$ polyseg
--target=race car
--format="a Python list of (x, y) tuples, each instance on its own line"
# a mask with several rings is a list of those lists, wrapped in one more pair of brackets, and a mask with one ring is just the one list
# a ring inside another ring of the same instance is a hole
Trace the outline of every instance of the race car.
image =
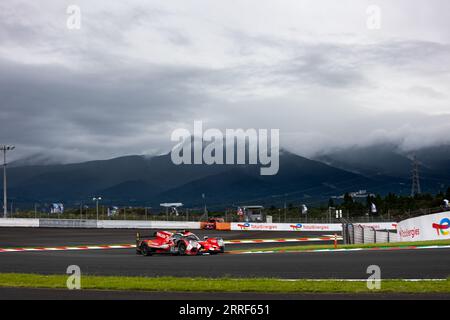
[(141, 237), (139, 233), (137, 234), (136, 241), (136, 253), (145, 256), (150, 256), (156, 253), (167, 253), (175, 255), (192, 255), (211, 254), (224, 253), (224, 242), (222, 238), (211, 238), (205, 237), (201, 241), (198, 236), (191, 232), (182, 230), (184, 231), (171, 232), (167, 231), (158, 231), (154, 233), (153, 237)]

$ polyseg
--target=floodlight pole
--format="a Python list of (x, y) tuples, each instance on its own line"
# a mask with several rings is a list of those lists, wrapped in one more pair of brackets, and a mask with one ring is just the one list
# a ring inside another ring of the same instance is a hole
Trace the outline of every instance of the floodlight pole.
[(3, 190), (4, 192), (3, 196), (4, 200), (3, 207), (4, 211), (2, 212), (4, 213), (3, 217), (6, 218), (8, 213), (7, 210), (7, 177), (6, 168), (7, 164), (6, 159), (6, 152), (12, 150), (16, 147), (12, 145), (0, 145), (0, 150), (3, 151)]
[(204, 193), (202, 193), (202, 196), (204, 204), (204, 213), (205, 219), (208, 219), (208, 213), (206, 205), (206, 197)]
[(4, 203), (3, 202), (4, 212), (4, 218), (7, 218), (7, 185), (6, 166), (6, 148), (2, 148), (4, 158), (3, 165), (3, 189), (4, 193), (3, 197)]
[(99, 201), (103, 199), (100, 197), (94, 197), (93, 200), (94, 201), (96, 202), (96, 210), (97, 222), (99, 219)]

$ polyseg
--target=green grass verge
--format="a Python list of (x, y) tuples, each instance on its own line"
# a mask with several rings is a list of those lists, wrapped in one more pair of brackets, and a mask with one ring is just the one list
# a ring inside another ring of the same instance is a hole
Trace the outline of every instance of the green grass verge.
[[(216, 279), (202, 278), (192, 278), (158, 277), (154, 278), (140, 277), (96, 276), (83, 275), (81, 279), (82, 289), (112, 290), (139, 290), (169, 292), (255, 292), (278, 293), (367, 293), (371, 292), (424, 293), (450, 293), (450, 279), (439, 281), (424, 281), (410, 282), (398, 280), (384, 280), (381, 284), (381, 289), (374, 291), (367, 289), (366, 282), (349, 282), (333, 280), (317, 281), (300, 280), (296, 281), (284, 281), (279, 279), (257, 278), (242, 279), (220, 278)], [(0, 287), (58, 288), (66, 288), (67, 275), (47, 275), (6, 273), (0, 275)]]
[[(398, 248), (414, 246), (429, 246), (450, 245), (450, 240), (441, 240), (437, 241), (431, 241), (409, 242), (387, 243), (359, 244), (346, 245), (338, 244), (338, 249), (344, 249), (367, 248), (383, 248), (398, 247)], [(334, 245), (325, 245), (302, 245), (280, 246), (268, 248), (241, 250), (232, 250), (235, 251), (306, 251), (311, 250), (330, 249), (334, 249)]]

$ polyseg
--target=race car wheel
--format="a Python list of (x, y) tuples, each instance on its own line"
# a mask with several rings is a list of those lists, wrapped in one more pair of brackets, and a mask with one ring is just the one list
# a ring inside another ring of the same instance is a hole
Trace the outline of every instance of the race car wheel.
[(145, 244), (144, 243), (141, 247), (141, 254), (144, 256), (151, 256), (152, 254), (151, 249)]
[(186, 244), (182, 241), (180, 241), (178, 245), (178, 251), (179, 255), (181, 255), (182, 256), (186, 254)]

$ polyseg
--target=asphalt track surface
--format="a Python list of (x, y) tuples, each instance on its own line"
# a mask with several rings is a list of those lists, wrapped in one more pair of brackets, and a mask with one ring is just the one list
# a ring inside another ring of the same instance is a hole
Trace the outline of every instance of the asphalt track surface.
[[(109, 250), (26, 252), (1, 253), (0, 258), (0, 272), (10, 272), (52, 274), (64, 274), (69, 265), (79, 265), (83, 274), (98, 275), (148, 276), (208, 277), (269, 277), (289, 279), (309, 278), (314, 279), (367, 279), (367, 266), (378, 265), (381, 269), (383, 279), (442, 279), (450, 276), (450, 249), (374, 251), (287, 253), (274, 253), (239, 255), (229, 254), (210, 256), (184, 256), (156, 255), (149, 257), (137, 256), (134, 249), (112, 249)], [(44, 246), (94, 244), (132, 243), (136, 230), (61, 229), (3, 228), (0, 231), (0, 247)], [(318, 233), (268, 232), (235, 232), (197, 231), (199, 235), (219, 235), (226, 239), (237, 239), (294, 237), (318, 236)], [(252, 244), (248, 245), (229, 245), (238, 249), (252, 247), (260, 248), (265, 244)], [(268, 243), (272, 247), (278, 244)]]
[(340, 252), (288, 253), (237, 255), (228, 254), (212, 256), (184, 256), (156, 255), (149, 257), (136, 255), (134, 249), (116, 249), (112, 250), (42, 252), (30, 252), (2, 253), (0, 257), (0, 272), (10, 272), (52, 274), (64, 274), (69, 265), (76, 265), (80, 266), (82, 273), (92, 275), (153, 276), (204, 277), (270, 277), (290, 279), (312, 278), (367, 279), (367, 267), (371, 265), (378, 265), (381, 269), (383, 279), (438, 279), (447, 278), (450, 274), (450, 249)]
[[(152, 235), (155, 230), (111, 229), (75, 229), (53, 228), (0, 228), (0, 248), (40, 247), (59, 246), (94, 245), (117, 244), (130, 244), (135, 242), (136, 233), (138, 232), (142, 235)], [(316, 237), (334, 234), (329, 232), (278, 232), (270, 231), (262, 232), (199, 230), (191, 230), (200, 237), (207, 236), (212, 237), (217, 236), (227, 240), (264, 239), (285, 238)], [(237, 244), (229, 245), (228, 249), (264, 248), (277, 246), (277, 244), (271, 243), (263, 243), (259, 244)], [(290, 242), (282, 244), (284, 246), (292, 246), (314, 244), (331, 244), (333, 241), (322, 241), (318, 242)]]
[[(203, 277), (263, 277), (293, 279), (367, 279), (367, 267), (371, 265), (380, 265), (382, 279), (442, 279), (450, 276), (450, 249), (374, 251), (249, 254), (244, 255), (228, 254), (209, 256), (184, 256), (156, 255), (149, 257), (137, 256), (134, 249), (113, 249), (109, 250), (26, 252), (9, 252), (0, 254), (0, 272), (36, 273), (41, 274), (65, 274), (68, 265), (79, 265), (83, 274), (98, 275)], [(280, 299), (284, 300), (299, 299), (384, 299), (449, 299), (450, 295), (369, 295), (278, 294), (234, 293), (180, 293), (100, 291), (77, 291), (41, 289), (9, 288), (0, 288), (0, 299), (176, 299)], [(0, 228), (0, 247), (58, 246), (132, 243), (137, 230), (89, 229), (13, 228)], [(323, 236), (330, 233), (304, 232), (255, 232), (235, 231), (229, 232), (207, 231), (195, 231), (198, 235), (221, 236), (227, 240), (311, 237)], [(300, 243), (262, 244), (231, 245), (227, 248), (240, 249), (295, 245)], [(138, 230), (143, 234), (151, 234), (152, 231)], [(323, 244), (328, 242), (315, 242), (310, 244)]]

